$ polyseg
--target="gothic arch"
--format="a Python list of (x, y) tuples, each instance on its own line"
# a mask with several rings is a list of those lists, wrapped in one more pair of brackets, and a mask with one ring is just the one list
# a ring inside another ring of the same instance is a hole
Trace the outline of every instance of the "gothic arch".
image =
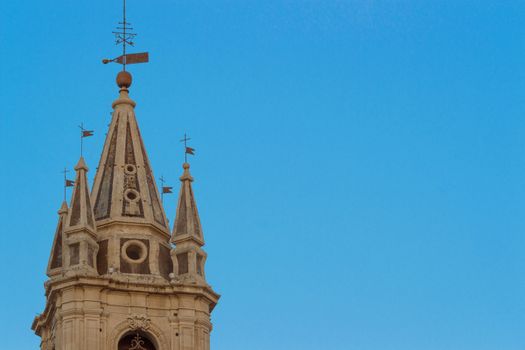
[[(156, 348), (156, 350), (169, 350), (169, 345), (166, 337), (158, 326), (152, 322), (149, 322), (147, 330), (139, 330), (148, 336)], [(121, 338), (131, 331), (133, 331), (128, 320), (124, 320), (115, 327), (107, 343), (108, 343), (109, 349), (118, 349), (118, 344)]]

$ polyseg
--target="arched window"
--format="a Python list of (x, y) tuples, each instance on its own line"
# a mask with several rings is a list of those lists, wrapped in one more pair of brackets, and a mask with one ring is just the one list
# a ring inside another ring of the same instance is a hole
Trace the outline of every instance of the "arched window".
[(118, 350), (157, 350), (152, 341), (148, 337), (147, 335), (141, 332), (132, 332), (128, 333), (121, 338), (118, 344)]

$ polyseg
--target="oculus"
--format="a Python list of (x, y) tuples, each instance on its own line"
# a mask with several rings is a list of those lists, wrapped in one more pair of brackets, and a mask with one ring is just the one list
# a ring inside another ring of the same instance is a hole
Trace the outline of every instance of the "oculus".
[(131, 164), (126, 164), (124, 167), (125, 173), (129, 175), (133, 175), (136, 174), (137, 170), (135, 165)]
[(130, 263), (139, 264), (145, 261), (147, 257), (147, 249), (146, 245), (142, 242), (137, 240), (129, 240), (124, 243), (122, 247), (122, 252), (121, 254), (123, 259)]
[(140, 196), (138, 192), (136, 190), (132, 189), (127, 189), (124, 194), (125, 198), (129, 201), (132, 202), (137, 202), (140, 200)]

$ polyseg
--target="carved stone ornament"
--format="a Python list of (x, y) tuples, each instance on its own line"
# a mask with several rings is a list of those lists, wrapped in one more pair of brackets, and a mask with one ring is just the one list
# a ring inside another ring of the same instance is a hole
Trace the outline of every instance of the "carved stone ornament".
[(151, 325), (151, 321), (146, 315), (142, 315), (132, 314), (127, 318), (129, 326), (129, 328), (133, 331), (141, 330), (144, 331), (148, 331)]

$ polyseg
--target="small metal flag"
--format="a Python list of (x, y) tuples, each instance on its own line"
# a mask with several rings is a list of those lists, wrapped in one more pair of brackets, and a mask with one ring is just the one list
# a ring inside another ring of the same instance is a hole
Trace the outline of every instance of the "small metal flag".
[(75, 185), (75, 181), (70, 180), (66, 179), (65, 182), (65, 186), (68, 187), (74, 187)]
[(184, 138), (179, 141), (184, 143), (185, 151), (185, 155), (184, 153), (185, 159), (185, 163), (187, 163), (187, 156), (188, 154), (193, 155), (195, 155), (195, 149), (187, 146), (187, 141), (191, 140), (192, 139), (188, 137), (186, 133), (184, 134)]
[(94, 131), (92, 130), (83, 130), (82, 132), (82, 136), (83, 138), (87, 137), (94, 136)]
[(164, 194), (170, 194), (174, 193), (172, 191), (173, 187), (168, 186), (164, 186), (165, 184), (165, 180), (163, 176), (162, 175), (159, 179), (161, 182), (161, 200), (163, 204), (163, 200)]
[(94, 135), (94, 131), (92, 130), (87, 130), (84, 128), (84, 124), (82, 123), (79, 127), (81, 131), (80, 136), (80, 152), (81, 158), (83, 155), (83, 139), (87, 137), (90, 137)]

